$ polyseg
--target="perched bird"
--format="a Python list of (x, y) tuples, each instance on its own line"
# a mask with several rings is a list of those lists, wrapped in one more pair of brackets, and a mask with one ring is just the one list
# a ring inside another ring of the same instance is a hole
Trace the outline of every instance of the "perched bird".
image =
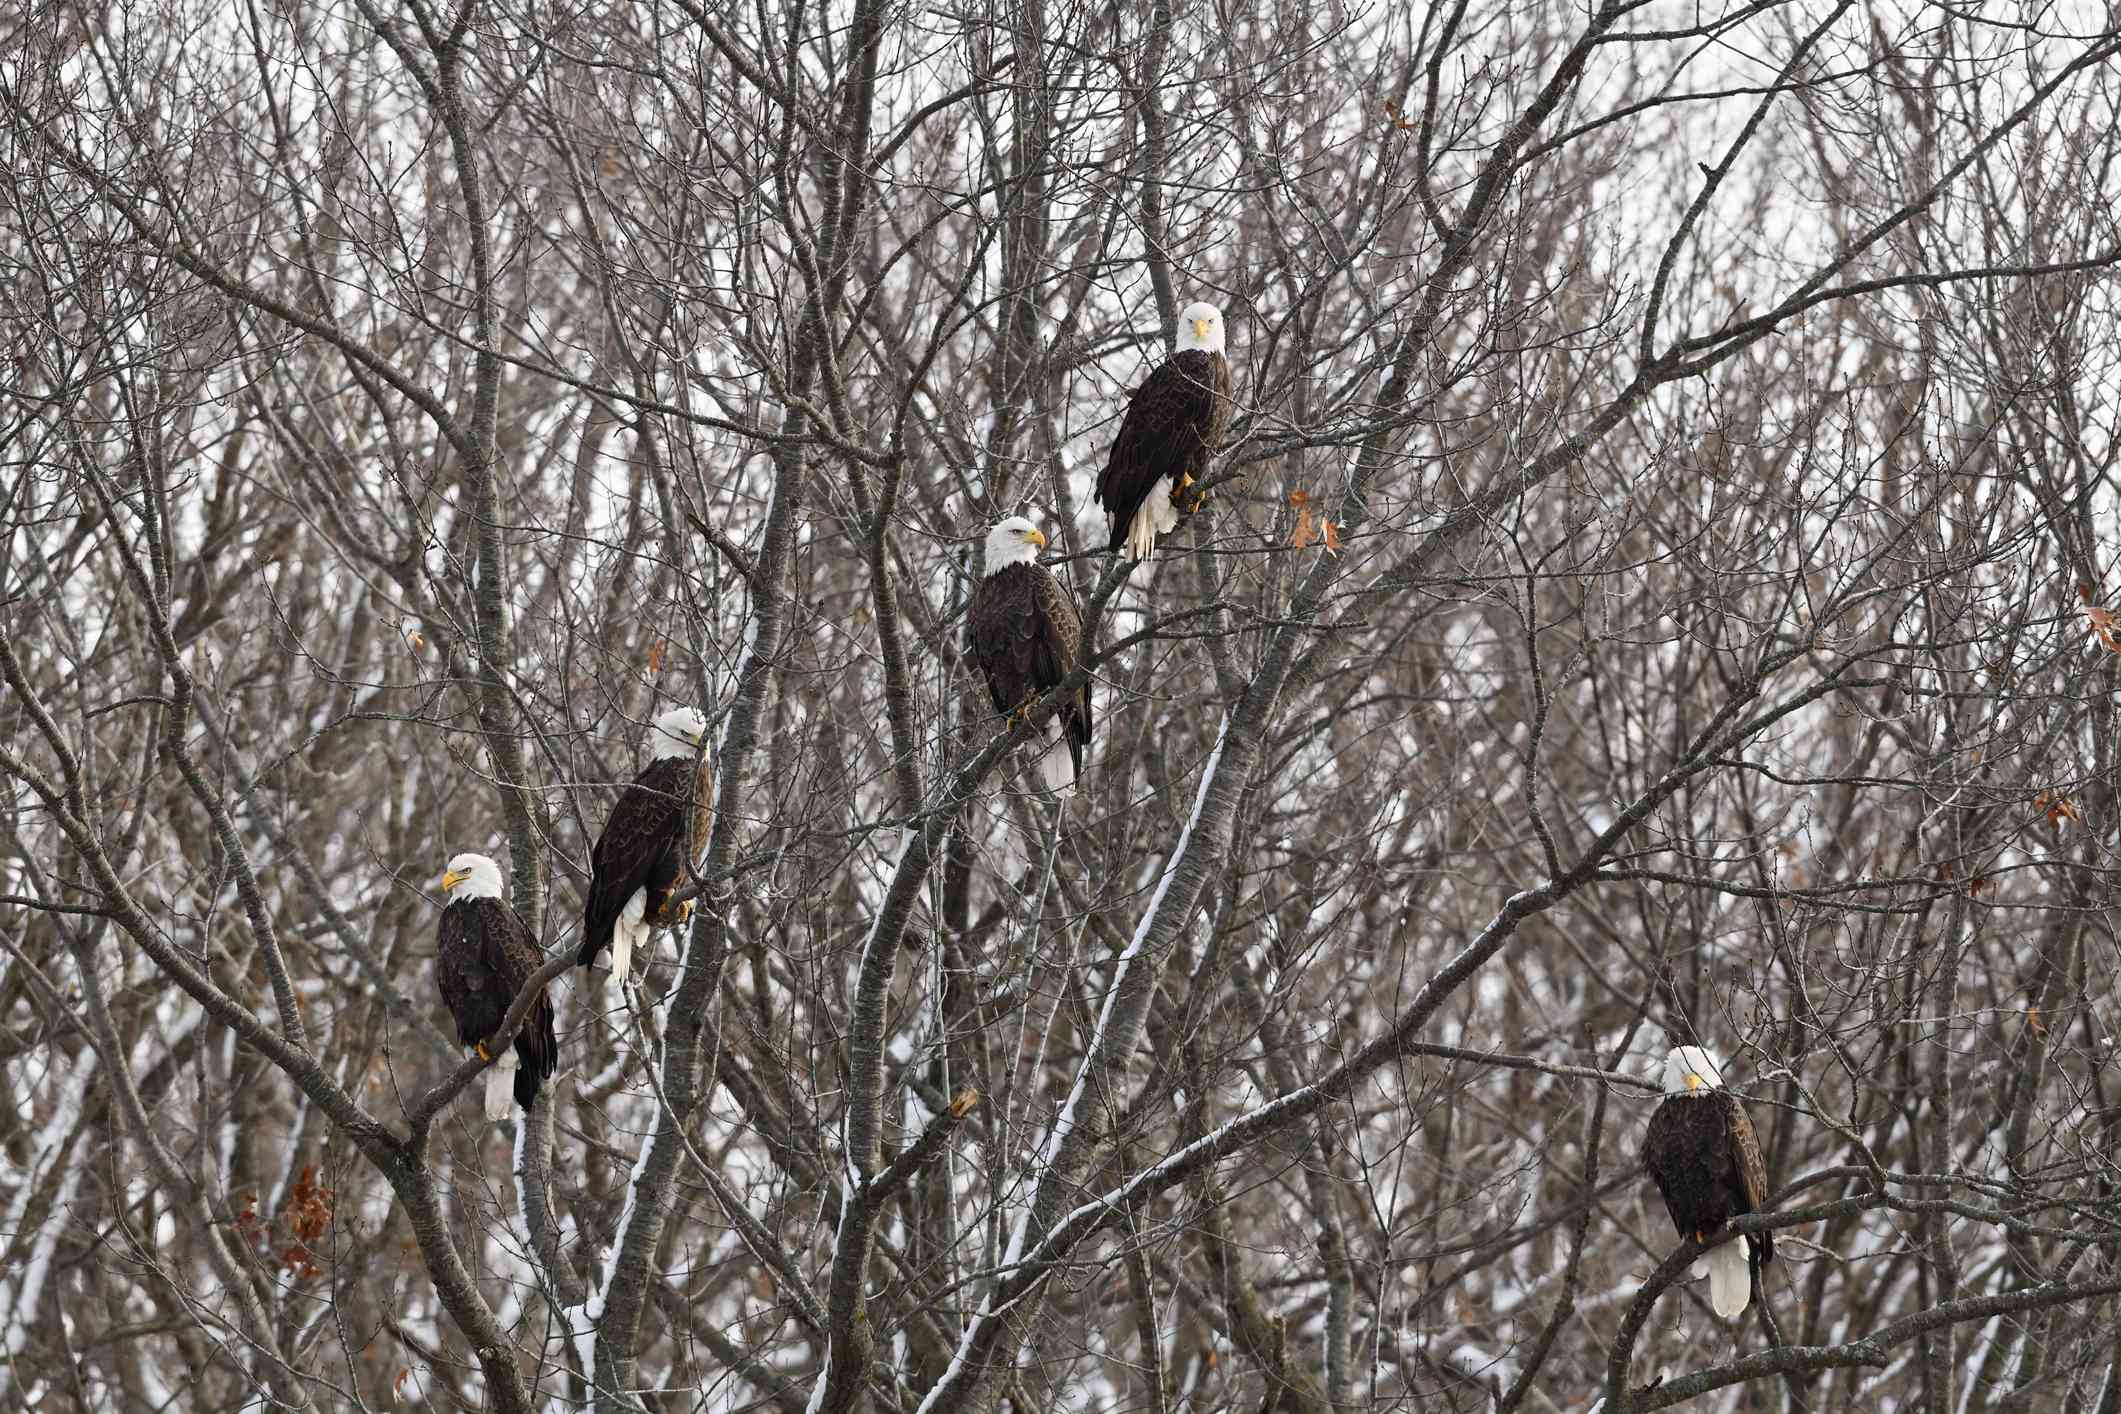
[[(968, 653), (984, 678), (996, 708), (1014, 718), (1043, 693), (1057, 686), (1076, 666), (1081, 645), (1081, 621), (1071, 593), (1036, 559), (1047, 538), (1026, 518), (1012, 515), (991, 527), (984, 544), (984, 564), (970, 596), (965, 620)], [(1058, 734), (1049, 737), (1038, 755), (1036, 768), (1041, 785), (1048, 791), (1066, 790), (1079, 783), (1093, 725), (1090, 688), (1087, 681), (1062, 704), (1052, 723)]]
[(1136, 562), (1149, 557), (1158, 536), (1176, 528), (1182, 510), (1197, 510), (1206, 493), (1191, 489), (1205, 474), (1210, 457), (1222, 446), (1230, 421), (1232, 383), (1222, 315), (1213, 305), (1197, 302), (1186, 307), (1178, 322), (1178, 351), (1153, 371), (1132, 396), (1094, 493), (1108, 520), (1110, 552), (1122, 549)]
[(440, 882), (447, 902), (439, 924), (436, 975), (441, 998), (456, 1023), (460, 1042), (491, 1063), (486, 1079), (484, 1109), (489, 1121), (506, 1118), (511, 1087), (515, 1101), (527, 1112), (544, 1080), (554, 1073), (559, 1053), (550, 996), (540, 995), (509, 1050), (495, 1057), (487, 1047), (524, 983), (539, 969), (543, 959), (536, 941), (503, 897), (502, 873), (493, 859), (477, 853), (461, 853), (450, 859)]
[(704, 747), (708, 721), (698, 709), (678, 706), (655, 717), (650, 734), (652, 759), (621, 795), (592, 851), (592, 870), (578, 960), (587, 969), (607, 947), (611, 952), (611, 986), (623, 986), (630, 978), (633, 956), (657, 926), (674, 926), (690, 915), (691, 902), (672, 910), (668, 901), (689, 877), (689, 866), (706, 837), (713, 795), (710, 751)]
[[(1769, 1194), (1764, 1161), (1755, 1129), (1736, 1096), (1725, 1090), (1715, 1064), (1703, 1048), (1683, 1045), (1670, 1051), (1664, 1063), (1663, 1087), (1666, 1097), (1650, 1118), (1642, 1156), (1680, 1236), (1706, 1244), (1715, 1240), (1730, 1218), (1762, 1210)], [(1711, 1307), (1724, 1319), (1736, 1318), (1749, 1305), (1753, 1272), (1773, 1259), (1773, 1233), (1763, 1232), (1715, 1245), (1694, 1268), (1695, 1277), (1708, 1275)]]

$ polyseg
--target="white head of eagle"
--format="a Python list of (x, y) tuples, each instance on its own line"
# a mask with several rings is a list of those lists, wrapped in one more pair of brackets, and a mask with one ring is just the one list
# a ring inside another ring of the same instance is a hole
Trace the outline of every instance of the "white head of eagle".
[(1189, 350), (1200, 350), (1213, 353), (1225, 353), (1225, 333), (1223, 317), (1218, 307), (1204, 302), (1195, 302), (1186, 306), (1179, 316), (1177, 335), (1177, 350), (1181, 352)]
[(1697, 1046), (1681, 1046), (1671, 1050), (1665, 1059), (1663, 1073), (1663, 1091), (1667, 1096), (1701, 1097), (1724, 1087), (1720, 1073), (1705, 1049)]
[(441, 882), (442, 891), (451, 901), (474, 898), (501, 898), (503, 894), (503, 880), (498, 865), (490, 857), (475, 853), (461, 853), (448, 860)]
[(1041, 549), (1048, 543), (1045, 535), (1025, 516), (1011, 516), (996, 523), (986, 535), (982, 577), (991, 576), (1007, 566), (1035, 562)]
[(667, 710), (653, 720), (651, 736), (652, 760), (695, 756), (707, 732), (707, 719), (698, 709), (690, 707), (675, 707)]

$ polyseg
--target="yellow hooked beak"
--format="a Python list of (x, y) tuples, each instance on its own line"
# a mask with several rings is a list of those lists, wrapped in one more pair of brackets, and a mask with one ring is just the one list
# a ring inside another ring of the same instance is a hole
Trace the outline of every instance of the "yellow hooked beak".
[(1203, 319), (1195, 319), (1190, 322), (1196, 339), (1204, 342), (1207, 340), (1210, 326), (1210, 321)]
[(1041, 547), (1047, 546), (1047, 538), (1039, 529), (1033, 528), (1024, 532), (1024, 539)]
[(1686, 1087), (1690, 1092), (1704, 1088), (1706, 1083), (1698, 1074), (1690, 1073), (1685, 1076)]
[(445, 894), (453, 890), (457, 885), (470, 877), (468, 871), (445, 870), (441, 878), (441, 887)]

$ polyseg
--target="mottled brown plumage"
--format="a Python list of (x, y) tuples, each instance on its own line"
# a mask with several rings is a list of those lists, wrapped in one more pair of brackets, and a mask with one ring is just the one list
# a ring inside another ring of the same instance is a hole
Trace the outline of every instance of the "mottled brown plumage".
[[(497, 897), (460, 897), (445, 908), (439, 925), (436, 976), (440, 994), (457, 1027), (461, 1045), (482, 1046), (498, 1031), (514, 998), (543, 962), (536, 942), (510, 906)], [(553, 1007), (549, 996), (541, 994), (513, 1042), (519, 1065), (513, 1079), (514, 1098), (527, 1111), (543, 1081), (555, 1071), (558, 1052)]]
[(1134, 393), (1095, 489), (1096, 500), (1111, 520), (1109, 551), (1120, 551), (1136, 513), (1161, 478), (1169, 477), (1171, 502), (1178, 511), (1191, 508), (1200, 493), (1187, 483), (1203, 480), (1213, 454), (1221, 448), (1230, 423), (1232, 382), (1229, 361), (1222, 352), (1197, 349), (1182, 350), (1156, 368)]
[[(989, 573), (976, 582), (968, 604), (966, 635), (969, 653), (985, 679), (995, 707), (1006, 714), (1017, 711), (1060, 683), (1076, 666), (1081, 636), (1080, 618), (1072, 597), (1049, 570), (1035, 563), (1013, 563)], [(1085, 751), (1093, 735), (1091, 692), (1087, 682), (1060, 707), (1057, 717), (1065, 734), (1076, 782), (1080, 783)]]
[[(702, 753), (694, 775), (694, 786), (689, 810), (690, 828), (686, 842), (686, 852), (680, 862), (679, 876), (673, 887), (673, 892), (691, 883), (691, 862), (704, 858), (711, 833), (714, 795), (711, 758)], [(666, 903), (663, 913), (669, 913), (673, 909)], [(660, 922), (670, 923), (678, 920), (659, 918)]]
[(578, 955), (579, 966), (590, 967), (598, 955), (610, 948), (615, 923), (635, 892), (646, 889), (645, 919), (655, 925), (669, 925), (678, 919), (666, 915), (671, 895), (685, 883), (691, 839), (702, 831), (710, 806), (693, 811), (694, 800), (712, 801), (707, 764), (688, 755), (657, 758), (641, 771), (616, 803), (592, 852), (592, 879), (585, 905), (584, 931)]

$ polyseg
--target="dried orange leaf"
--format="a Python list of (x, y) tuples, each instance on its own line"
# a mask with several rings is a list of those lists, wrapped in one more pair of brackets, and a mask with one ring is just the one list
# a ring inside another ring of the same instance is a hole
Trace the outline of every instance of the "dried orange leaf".
[(1318, 537), (1316, 512), (1310, 504), (1310, 499), (1305, 491), (1297, 490), (1290, 493), (1290, 503), (1297, 513), (1297, 520), (1290, 537), (1289, 548), (1300, 550), (1314, 542)]
[(2035, 806), (2044, 813), (2050, 825), (2059, 831), (2066, 820), (2082, 824), (2081, 814), (2069, 799), (2043, 791), (2035, 800)]
[(305, 1244), (314, 1244), (323, 1238), (332, 1220), (334, 1192), (332, 1188), (319, 1182), (314, 1164), (304, 1166), (296, 1180), (283, 1211), (297, 1237)]
[(648, 670), (652, 673), (660, 673), (665, 660), (667, 648), (667, 639), (659, 638), (653, 642), (648, 654)]
[(2089, 605), (2081, 609), (2088, 622), (2088, 631), (2095, 635), (2103, 646), (2112, 652), (2121, 653), (2121, 622), (2111, 610), (2098, 605)]
[(1322, 521), (1322, 532), (1323, 548), (1329, 553), (1337, 556), (1341, 548), (1341, 542), (1338, 525), (1330, 520)]

